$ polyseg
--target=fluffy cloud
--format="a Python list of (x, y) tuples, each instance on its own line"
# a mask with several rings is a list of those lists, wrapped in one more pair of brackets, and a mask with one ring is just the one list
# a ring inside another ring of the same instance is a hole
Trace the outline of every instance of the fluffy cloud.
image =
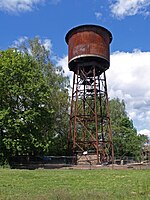
[(116, 0), (116, 2), (111, 4), (110, 9), (111, 7), (111, 11), (114, 17), (121, 18), (123, 18), (127, 16), (130, 16), (138, 14), (146, 15), (150, 15), (150, 11), (149, 13), (148, 9), (150, 5), (150, 1), (148, 0)]
[(46, 1), (44, 0), (0, 0), (0, 10), (9, 12), (14, 13), (29, 11), (33, 11), (31, 10), (38, 4), (44, 3)]
[(146, 135), (150, 138), (150, 130), (146, 129), (142, 129), (144, 130), (139, 131), (139, 134)]
[(70, 83), (72, 79), (73, 72), (70, 71), (68, 67), (68, 56), (64, 56), (63, 58), (58, 58), (57, 62), (57, 66), (61, 66), (63, 68), (65, 76), (68, 76), (70, 79)]
[(107, 78), (110, 98), (118, 97), (125, 100), (127, 108), (129, 115), (133, 120), (136, 127), (140, 130), (144, 129), (144, 127), (150, 130), (150, 83), (149, 79), (150, 69), (149, 62), (150, 64), (150, 52), (142, 52), (138, 50), (134, 50), (132, 53), (124, 52), (116, 52), (111, 55), (111, 66), (109, 70), (107, 72)]
[[(149, 79), (150, 69), (150, 52), (142, 52), (139, 50), (135, 50), (131, 53), (127, 52), (115, 52), (110, 56), (111, 64), (110, 69), (106, 71), (108, 87), (109, 98), (115, 98), (117, 97), (125, 100), (127, 112), (132, 119), (136, 127), (141, 134), (144, 129), (150, 130), (150, 83)], [(58, 61), (59, 65), (63, 67), (65, 74), (71, 78), (71, 84), (72, 82), (72, 72), (69, 71), (67, 63), (67, 56)]]

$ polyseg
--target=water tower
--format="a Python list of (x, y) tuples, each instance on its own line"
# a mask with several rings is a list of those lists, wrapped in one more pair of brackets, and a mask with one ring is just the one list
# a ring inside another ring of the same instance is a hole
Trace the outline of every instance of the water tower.
[(73, 156), (77, 156), (77, 163), (83, 162), (94, 163), (98, 164), (114, 160), (113, 144), (112, 139), (112, 133), (110, 119), (110, 114), (108, 102), (108, 97), (106, 79), (105, 71), (109, 68), (110, 62), (110, 58), (109, 45), (112, 40), (112, 34), (108, 30), (103, 27), (96, 25), (81, 25), (70, 30), (66, 35), (66, 41), (68, 45), (68, 65), (70, 70), (74, 72), (73, 81), (72, 96), (70, 114), (70, 131), (68, 135), (68, 142), (69, 148), (72, 148)]

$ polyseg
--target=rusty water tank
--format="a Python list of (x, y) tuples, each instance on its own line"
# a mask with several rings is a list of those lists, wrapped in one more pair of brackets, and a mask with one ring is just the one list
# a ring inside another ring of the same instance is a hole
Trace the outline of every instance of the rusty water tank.
[(79, 66), (86, 68), (88, 72), (88, 70), (92, 65), (96, 65), (97, 69), (97, 73), (99, 74), (103, 72), (109, 68), (110, 62), (110, 55), (109, 44), (111, 43), (112, 39), (112, 35), (110, 31), (109, 31), (105, 28), (101, 26), (95, 25), (82, 25), (72, 29), (67, 33), (65, 38), (66, 42), (68, 45), (68, 61), (69, 69), (72, 71), (76, 72), (77, 67)]

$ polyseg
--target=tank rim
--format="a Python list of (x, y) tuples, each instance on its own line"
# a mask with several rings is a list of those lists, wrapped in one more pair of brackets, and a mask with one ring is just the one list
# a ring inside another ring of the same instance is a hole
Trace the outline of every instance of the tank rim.
[(68, 64), (72, 63), (70, 62), (77, 60), (75, 59), (79, 59), (82, 58), (80, 59), (84, 58), (82, 59), (87, 58), (92, 58), (103, 59), (107, 61), (108, 62), (110, 61), (106, 60), (106, 58), (102, 56), (95, 54), (82, 54), (77, 56), (76, 56), (69, 60)]
[(84, 28), (88, 28), (93, 27), (102, 29), (108, 33), (110, 38), (110, 42), (108, 43), (111, 43), (112, 39), (112, 35), (110, 31), (107, 29), (99, 25), (94, 25), (96, 24), (92, 25), (94, 24), (88, 24), (84, 25), (80, 25), (75, 27), (68, 31), (68, 32), (65, 37), (65, 40), (68, 45), (69, 38), (73, 33), (74, 32), (78, 30), (79, 29)]

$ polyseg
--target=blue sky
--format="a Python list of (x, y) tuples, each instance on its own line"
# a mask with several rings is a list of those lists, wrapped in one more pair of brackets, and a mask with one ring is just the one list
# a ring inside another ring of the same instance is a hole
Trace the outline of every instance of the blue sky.
[(66, 74), (72, 77), (67, 68), (67, 46), (65, 42), (65, 34), (73, 27), (83, 24), (97, 24), (106, 27), (112, 32), (113, 38), (111, 45), (111, 66), (107, 73), (107, 79), (110, 98), (118, 97), (125, 100), (129, 116), (133, 119), (134, 124), (138, 131), (138, 132), (150, 135), (150, 83), (149, 79), (150, 69), (150, 0), (0, 0), (0, 22), (1, 26), (0, 33), (0, 49), (6, 49), (13, 44), (18, 43), (26, 38), (33, 38), (38, 35), (41, 39), (41, 40), (51, 51), (52, 57), (56, 57), (56, 63), (63, 66)]
[[(150, 24), (150, 16), (146, 15), (139, 10), (139, 13), (131, 16), (124, 14), (124, 16), (114, 16), (112, 6), (116, 4), (117, 1), (103, 0), (51, 0), (44, 1), (38, 0), (0, 0), (0, 17), (1, 27), (0, 48), (4, 49), (11, 45), (13, 41), (23, 36), (26, 36), (32, 38), (37, 35), (43, 38), (50, 38), (53, 44), (53, 50), (57, 55), (61, 56), (67, 53), (67, 49), (64, 40), (65, 35), (68, 30), (73, 27), (82, 24), (98, 24), (104, 26), (109, 29), (112, 33), (114, 38), (111, 47), (111, 52), (118, 51), (131, 51), (136, 48), (140, 49), (143, 51), (149, 51), (149, 46)], [(19, 6), (21, 7), (19, 2), (25, 2), (22, 5), (22, 10)], [(121, 0), (124, 1), (138, 1), (136, 0)], [(147, 8), (150, 12), (150, 4)], [(148, 2), (147, 0), (144, 2)]]

